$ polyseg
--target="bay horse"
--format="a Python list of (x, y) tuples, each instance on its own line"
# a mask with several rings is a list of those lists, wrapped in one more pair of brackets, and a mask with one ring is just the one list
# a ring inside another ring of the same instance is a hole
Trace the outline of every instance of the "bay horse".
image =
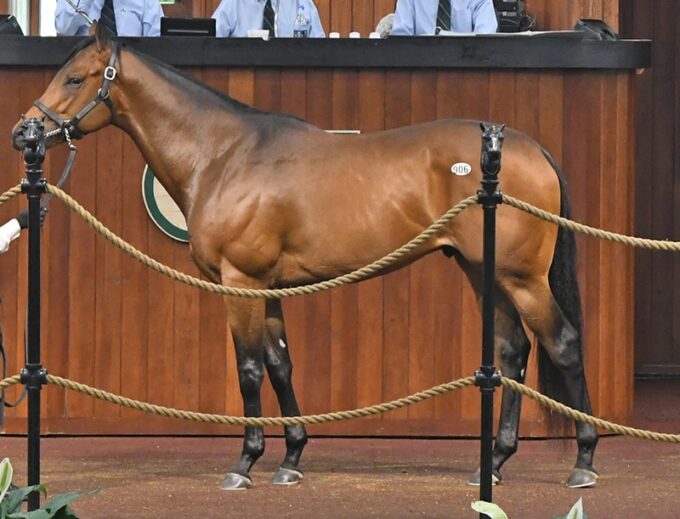
[[(469, 175), (452, 175), (452, 164), (479, 164), (480, 121), (446, 120), (361, 135), (332, 135), (295, 117), (257, 110), (219, 93), (167, 65), (107, 39), (100, 25), (93, 36), (76, 48), (26, 117), (47, 117), (48, 147), (63, 142), (67, 133), (74, 139), (112, 124), (129, 134), (158, 178), (186, 217), (193, 260), (203, 274), (214, 283), (256, 289), (288, 287), (329, 279), (369, 264), (415, 237), (452, 206), (476, 192), (482, 175), (476, 166)], [(523, 382), (530, 344), (522, 323), (538, 338), (541, 379), (548, 394), (584, 412), (591, 412), (583, 365), (580, 300), (576, 277), (574, 236), (516, 209), (502, 206), (498, 210), (495, 349), (498, 364), (505, 376)], [(266, 368), (284, 417), (300, 414), (291, 382), (292, 368), (280, 300), (224, 298), (235, 345), (240, 387), (246, 417), (261, 416), (260, 390)], [(510, 128), (505, 133), (502, 180), (504, 190), (550, 212), (570, 215), (565, 183), (555, 163), (540, 144)], [(454, 219), (446, 229), (399, 261), (397, 269), (431, 252), (441, 251), (457, 260), (479, 295), (481, 287), (482, 244), (482, 210), (475, 206)], [(504, 389), (493, 459), (494, 477), (500, 482), (500, 468), (517, 449), (521, 396)], [(220, 484), (221, 489), (243, 489), (251, 486), (250, 470), (265, 449), (262, 427), (246, 427), (242, 455)], [(566, 483), (572, 487), (593, 486), (597, 478), (592, 459), (599, 435), (592, 426), (576, 422), (577, 459)], [(304, 426), (285, 426), (286, 455), (272, 482), (290, 486), (303, 478), (298, 462), (308, 438)], [(21, 121), (13, 129), (13, 146), (23, 148)]]

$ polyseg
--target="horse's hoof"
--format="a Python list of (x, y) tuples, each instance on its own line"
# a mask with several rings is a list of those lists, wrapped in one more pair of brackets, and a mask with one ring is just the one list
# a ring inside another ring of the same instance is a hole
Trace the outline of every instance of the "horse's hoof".
[[(468, 481), (468, 485), (473, 486), (480, 486), (481, 472), (478, 468)], [(498, 471), (492, 471), (492, 485), (497, 485), (503, 480)]]
[(565, 485), (570, 488), (586, 488), (595, 486), (599, 475), (595, 472), (587, 469), (575, 468), (571, 473)]
[(225, 477), (220, 484), (219, 488), (223, 490), (246, 490), (252, 486), (252, 481), (249, 477), (236, 473), (228, 473)]
[(282, 485), (289, 486), (298, 484), (302, 480), (304, 476), (302, 472), (296, 469), (280, 467), (276, 473), (272, 478), (271, 483), (275, 485)]

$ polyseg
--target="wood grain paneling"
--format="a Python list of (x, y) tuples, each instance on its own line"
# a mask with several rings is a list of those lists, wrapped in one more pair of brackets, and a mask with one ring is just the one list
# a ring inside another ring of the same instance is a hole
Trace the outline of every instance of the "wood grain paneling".
[[(624, 72), (463, 71), (210, 69), (189, 71), (219, 90), (264, 109), (281, 110), (299, 115), (324, 128), (371, 131), (448, 117), (489, 119), (514, 126), (542, 142), (559, 159), (570, 182), (575, 218), (596, 226), (632, 234), (633, 222), (629, 204), (634, 194), (632, 159), (634, 136), (632, 79)], [(45, 230), (45, 338), (43, 349), (48, 370), (134, 398), (203, 411), (242, 414), (233, 352), (220, 297), (201, 293), (145, 269), (120, 253), (55, 200)], [(312, 413), (377, 403), (472, 373), (479, 364), (481, 327), (475, 294), (454, 261), (437, 253), (408, 268), (355, 286), (284, 302), (296, 387), (303, 412)], [(633, 252), (618, 246), (579, 237), (579, 272), (585, 308), (587, 372), (596, 414), (624, 422), (631, 417), (633, 357)], [(80, 142), (80, 154), (68, 190), (109, 227), (162, 262), (196, 276), (186, 246), (172, 241), (148, 221), (139, 191), (143, 162), (133, 143), (117, 129), (109, 128)], [(155, 419), (47, 387), (44, 430), (56, 433), (162, 433), (193, 434), (240, 433), (238, 429)], [(480, 396), (470, 389), (377, 418), (311, 428), (314, 434), (477, 435)], [(19, 370), (26, 278), (24, 237), (0, 261), (3, 318), (11, 372)], [(0, 94), (7, 104), (0, 114), (0, 126), (7, 130), (45, 87), (49, 74), (28, 69), (3, 69)], [(6, 140), (0, 141), (0, 170), (5, 188), (16, 182), (21, 173), (19, 157)], [(526, 403), (522, 434), (544, 434), (543, 415), (536, 406)], [(7, 432), (23, 431), (25, 406), (8, 412)], [(50, 151), (47, 175), (54, 179), (65, 158), (63, 150)], [(278, 413), (273, 391), (266, 385), (262, 403), (266, 414)], [(9, 218), (24, 201), (14, 201), (0, 208), (0, 218)], [(528, 380), (535, 385), (535, 362), (532, 356)]]
[[(652, 39), (652, 67), (638, 78), (638, 100), (636, 113), (637, 125), (637, 177), (635, 206), (637, 235), (659, 239), (680, 240), (680, 61), (676, 51), (680, 42), (680, 33), (675, 22), (680, 14), (679, 3), (654, 0), (643, 4), (626, 0), (621, 3), (622, 32), (627, 36)], [(680, 291), (680, 255), (639, 250), (636, 254), (635, 282), (636, 298), (636, 372), (642, 375), (680, 375), (680, 306), (677, 295)]]

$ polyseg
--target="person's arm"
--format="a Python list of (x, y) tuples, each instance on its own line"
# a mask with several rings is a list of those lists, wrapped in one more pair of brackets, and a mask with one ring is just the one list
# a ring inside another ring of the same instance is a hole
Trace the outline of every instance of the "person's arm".
[(487, 33), (493, 33), (497, 32), (498, 23), (493, 3), (493, 0), (477, 0), (476, 4), (473, 8), (473, 14), (472, 18), (473, 26), (473, 32), (482, 34)]
[(415, 35), (415, 5), (414, 0), (398, 0), (393, 21), (393, 27), (390, 35)]
[[(66, 0), (57, 0), (55, 19), (55, 27), (58, 35), (86, 35), (89, 28), (87, 21), (72, 8)], [(76, 5), (92, 18), (91, 11), (90, 13), (93, 0), (73, 0)]]
[(318, 11), (313, 1), (310, 0), (309, 5), (309, 9), (311, 24), (310, 35), (308, 36), (315, 38), (323, 38), (326, 36), (320, 18)]
[(10, 242), (17, 238), (20, 234), (22, 228), (19, 221), (18, 217), (11, 220), (5, 224), (0, 228), (0, 253), (5, 253), (9, 248)]
[(160, 20), (164, 15), (161, 4), (158, 0), (146, 0), (144, 4), (144, 11), (142, 15), (142, 36), (151, 36), (153, 37), (160, 36)]
[(231, 37), (235, 29), (236, 24), (235, 13), (233, 13), (233, 9), (234, 5), (233, 0), (222, 0), (213, 14), (212, 18), (216, 19), (216, 37)]

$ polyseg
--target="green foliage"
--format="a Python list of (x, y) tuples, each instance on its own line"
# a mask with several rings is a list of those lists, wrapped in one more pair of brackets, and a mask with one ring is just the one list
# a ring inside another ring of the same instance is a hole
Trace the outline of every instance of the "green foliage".
[[(485, 514), (491, 519), (509, 519), (505, 513), (501, 508), (494, 504), (482, 501), (476, 501), (471, 504), (472, 509), (477, 512)], [(574, 504), (569, 512), (566, 516), (559, 516), (554, 519), (588, 519), (588, 517), (583, 511), (582, 497)]]
[(582, 498), (578, 498), (580, 499), (574, 504), (569, 512), (566, 516), (560, 516), (555, 519), (588, 519), (588, 516), (584, 513), (583, 509)]
[(504, 511), (498, 506), (494, 504), (483, 501), (476, 501), (471, 504), (471, 507), (477, 512), (482, 513), (486, 515), (491, 519), (508, 519), (508, 518)]
[(13, 468), (8, 458), (4, 458), (0, 464), (0, 502), (2, 502), (6, 492), (10, 485), (12, 480), (13, 474)]
[[(25, 498), (32, 492), (37, 491), (46, 496), (46, 491), (43, 485), (37, 485), (8, 490), (11, 482), (13, 471), (11, 464), (6, 457), (0, 464), (0, 519), (78, 519), (75, 513), (67, 506), (74, 500), (81, 496), (83, 492), (73, 492), (54, 496), (43, 508), (29, 512), (21, 512), (21, 506)], [(89, 495), (99, 492), (96, 490), (86, 493)]]

